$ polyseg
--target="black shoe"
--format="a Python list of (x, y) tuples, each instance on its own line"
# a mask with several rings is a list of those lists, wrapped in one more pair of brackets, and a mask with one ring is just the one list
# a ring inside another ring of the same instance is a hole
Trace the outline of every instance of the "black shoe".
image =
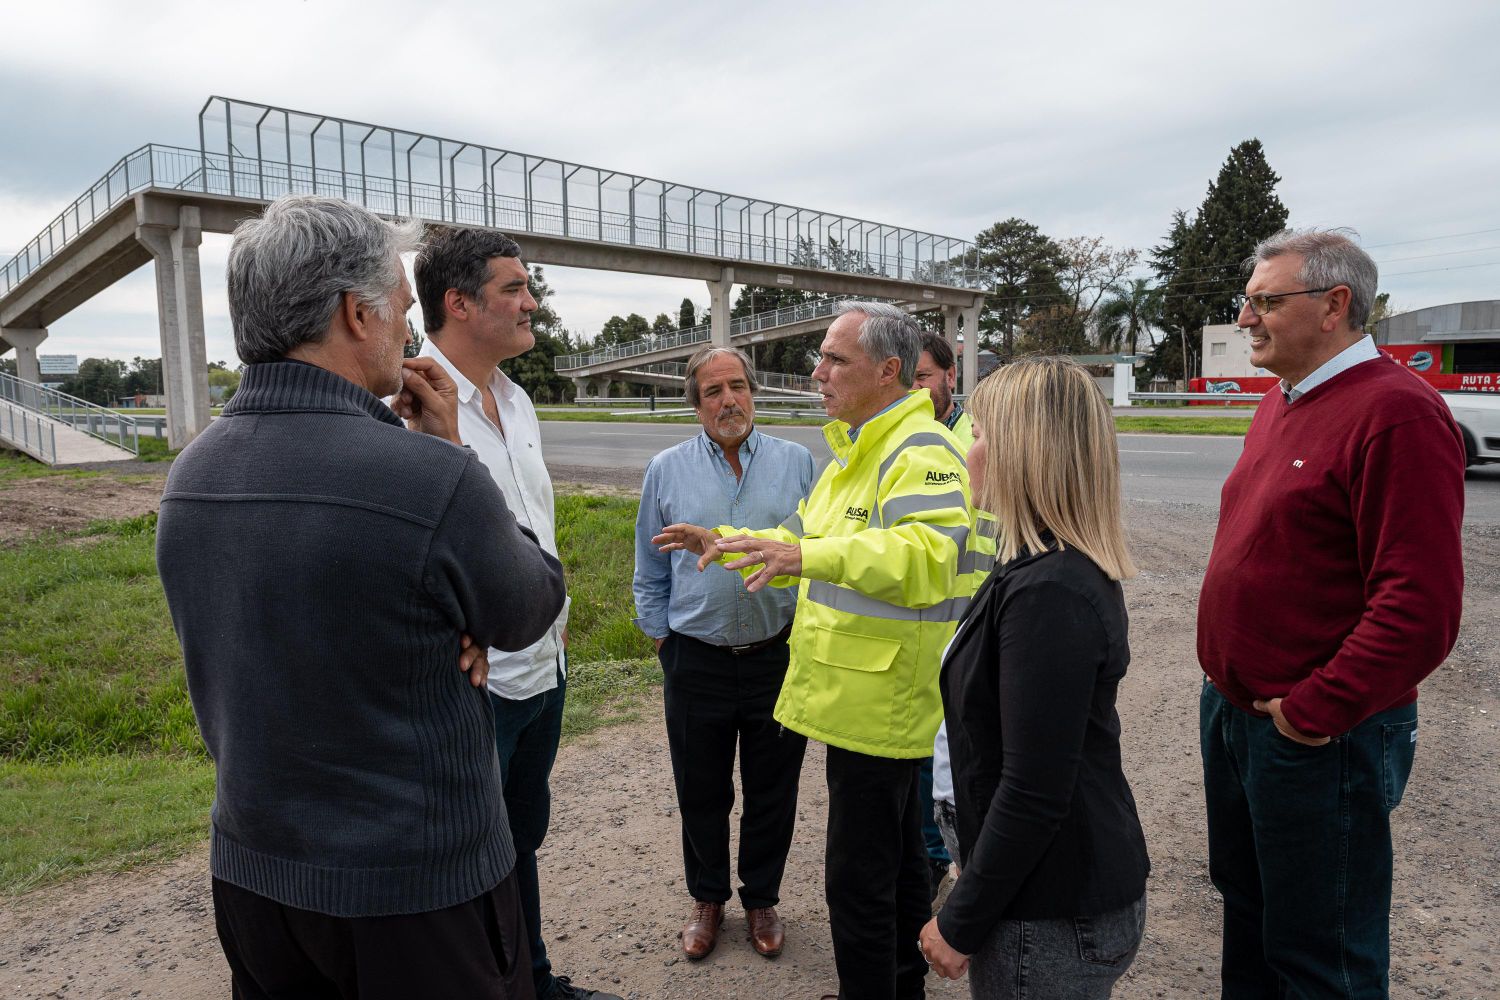
[(543, 1000), (623, 1000), (618, 995), (584, 988), (573, 985), (569, 977), (565, 976), (558, 976)]
[(929, 868), (930, 902), (935, 903), (940, 892), (944, 879), (948, 876), (950, 869), (950, 862), (929, 858), (928, 862)]

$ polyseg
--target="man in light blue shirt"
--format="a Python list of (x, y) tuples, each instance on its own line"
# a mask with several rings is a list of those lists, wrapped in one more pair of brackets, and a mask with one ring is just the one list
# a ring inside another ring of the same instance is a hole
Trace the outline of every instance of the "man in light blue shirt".
[(787, 642), (796, 601), (796, 590), (770, 587), (748, 594), (741, 573), (698, 572), (696, 556), (689, 552), (662, 553), (650, 540), (671, 523), (724, 524), (747, 528), (780, 523), (794, 513), (815, 478), (812, 456), (802, 445), (763, 435), (754, 428), (753, 392), (758, 388), (748, 357), (736, 348), (710, 347), (698, 352), (687, 364), (686, 395), (704, 428), (702, 433), (655, 456), (646, 469), (637, 523), (634, 586), (638, 627), (655, 642), (663, 666), (666, 723), (682, 826), (685, 873), (694, 908), (681, 936), (686, 956), (699, 960), (714, 949), (730, 894), (729, 815), (734, 802), (733, 771), (737, 745), (744, 798), (737, 869), (750, 940), (758, 952), (772, 958), (782, 950), (785, 930), (775, 910), (794, 826), (798, 780), (807, 738), (781, 727), (771, 716), (790, 660)]

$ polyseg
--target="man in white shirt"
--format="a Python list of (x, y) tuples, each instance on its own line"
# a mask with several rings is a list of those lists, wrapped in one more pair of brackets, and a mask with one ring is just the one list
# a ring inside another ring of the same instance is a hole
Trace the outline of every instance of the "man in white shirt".
[[(441, 363), (457, 384), (459, 436), (486, 466), (520, 525), (534, 533), (545, 552), (557, 555), (553, 490), (542, 456), (539, 426), (532, 402), (497, 366), (534, 346), (529, 316), (538, 304), (529, 291), (529, 274), (514, 240), (495, 230), (464, 229), (435, 231), (417, 258), (414, 270), (427, 338), (420, 353)], [(517, 856), (516, 873), (529, 936), (537, 1000), (615, 1000), (619, 997), (574, 986), (566, 976), (553, 976), (542, 935), (536, 853), (544, 839), (550, 816), (549, 776), (558, 748), (566, 686), (567, 600), (560, 617), (542, 640), (516, 653), (489, 649), (488, 688), (495, 714), (496, 738), (504, 794)]]

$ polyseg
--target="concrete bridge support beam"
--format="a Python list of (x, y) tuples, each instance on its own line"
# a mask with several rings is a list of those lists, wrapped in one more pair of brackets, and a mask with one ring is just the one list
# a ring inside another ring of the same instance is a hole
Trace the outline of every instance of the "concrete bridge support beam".
[(943, 325), (943, 336), (954, 353), (956, 359), (959, 355), (958, 332), (959, 311), (958, 307), (944, 305), (942, 309)]
[(36, 350), (49, 334), (46, 328), (11, 328), (0, 328), (0, 354), (11, 348), (15, 349), (17, 356), (16, 360), (18, 377), (28, 382), (36, 383), (40, 382), (40, 370)]
[(734, 269), (730, 267), (722, 267), (720, 280), (707, 280), (711, 303), (710, 332), (710, 343), (714, 346), (731, 347), (730, 332), (731, 295), (734, 282)]
[(965, 394), (972, 393), (979, 379), (979, 337), (978, 333), (979, 317), (983, 302), (982, 298), (961, 311), (964, 340), (964, 349), (962, 359), (962, 368), (959, 387), (961, 392)]
[(152, 255), (155, 266), (169, 448), (181, 449), (209, 426), (210, 418), (199, 252), (202, 236), (199, 208), (195, 206), (141, 199), (135, 237)]

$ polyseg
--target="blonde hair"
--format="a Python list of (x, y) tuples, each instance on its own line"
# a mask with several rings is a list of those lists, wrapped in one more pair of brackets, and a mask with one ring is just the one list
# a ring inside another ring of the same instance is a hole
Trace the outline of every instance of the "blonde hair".
[(1130, 577), (1137, 573), (1127, 548), (1121, 516), (1119, 464), (1112, 414), (1096, 384), (1082, 367), (1065, 357), (1034, 357), (1007, 365), (979, 383), (968, 404), (978, 436), (986, 443), (986, 458), (981, 482), (973, 483), (976, 504), (997, 516), (999, 561), (1009, 561), (1025, 550), (1042, 552), (1041, 531), (1049, 529), (1061, 545), (1077, 548), (1114, 581)]

